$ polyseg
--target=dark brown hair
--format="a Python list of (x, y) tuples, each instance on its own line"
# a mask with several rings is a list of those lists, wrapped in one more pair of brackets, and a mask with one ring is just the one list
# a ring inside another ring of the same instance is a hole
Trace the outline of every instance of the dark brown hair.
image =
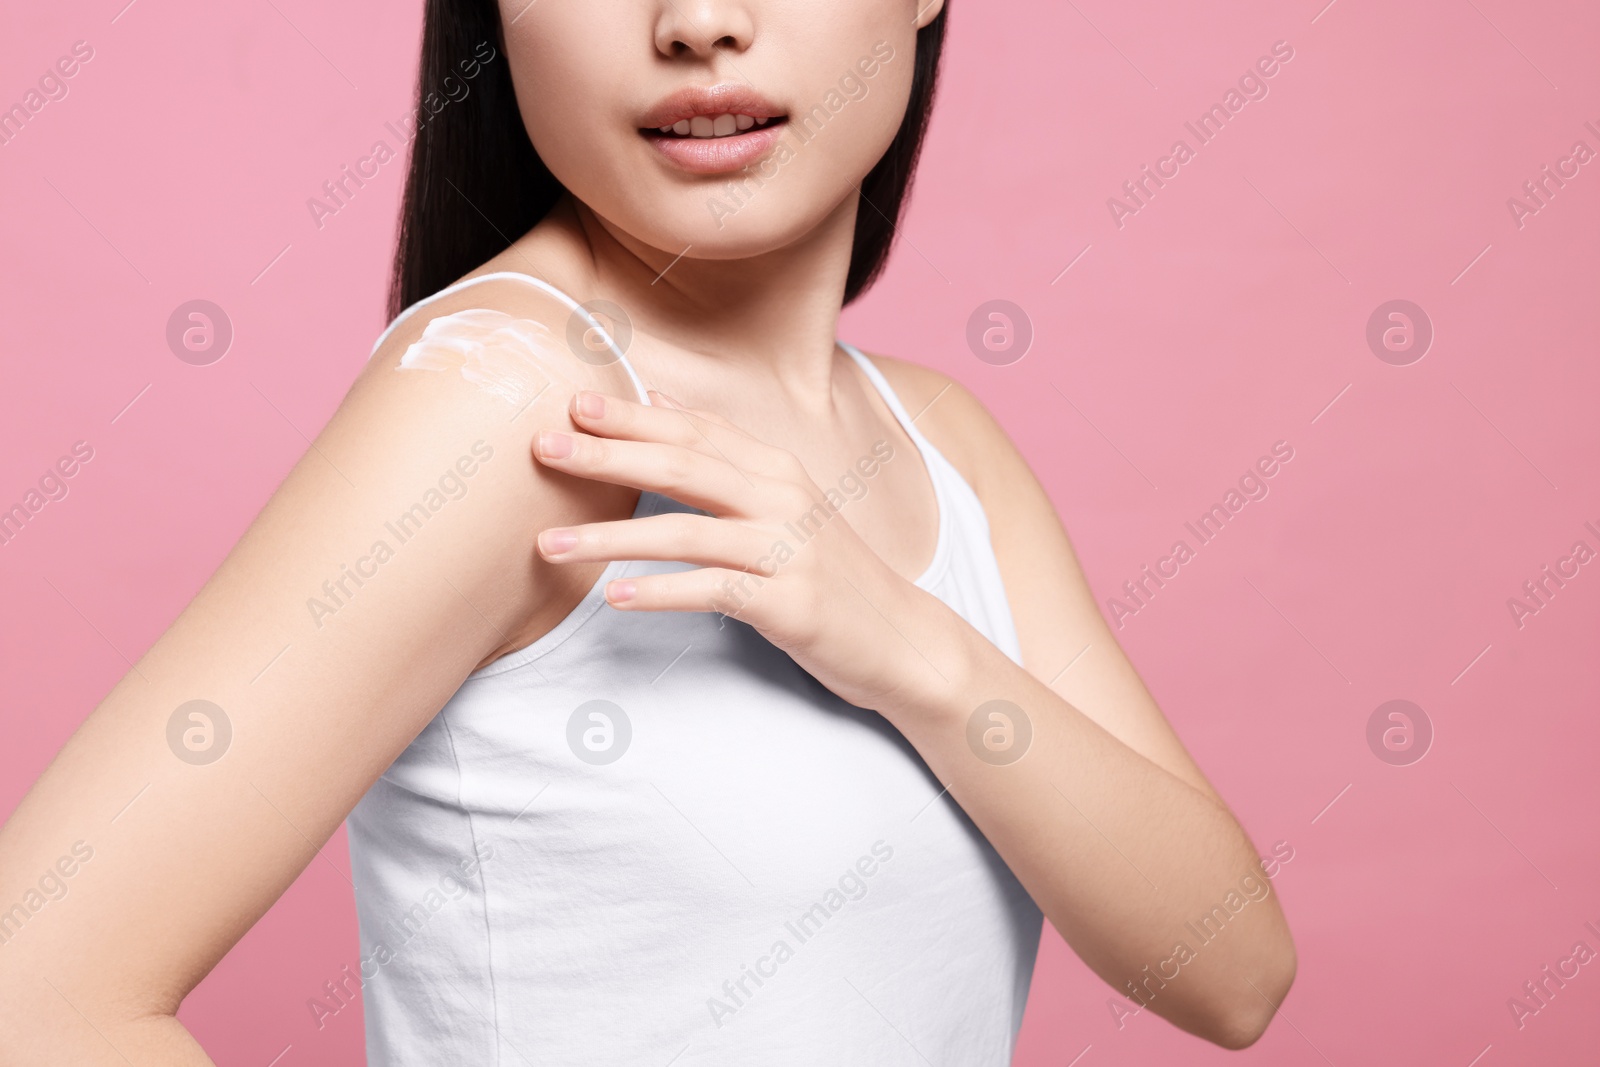
[[(564, 190), (537, 155), (522, 122), (504, 49), (497, 0), (427, 0), (417, 95), (417, 130), (412, 143), (388, 301), (390, 318), (487, 262), (539, 222), (553, 207)], [(944, 36), (945, 9), (917, 34), (915, 66), (907, 109), (892, 144), (862, 182), (844, 302), (850, 304), (874, 282), (886, 264), (930, 116)], [(452, 85), (466, 85), (467, 92), (458, 98)]]

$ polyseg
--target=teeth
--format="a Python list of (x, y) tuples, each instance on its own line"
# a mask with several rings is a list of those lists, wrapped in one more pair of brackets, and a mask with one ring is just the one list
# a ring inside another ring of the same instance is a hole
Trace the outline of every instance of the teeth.
[(671, 133), (681, 137), (688, 136), (702, 139), (729, 136), (767, 123), (769, 119), (740, 114), (725, 114), (714, 116), (696, 116), (690, 119), (679, 120), (671, 125), (658, 127), (661, 134)]

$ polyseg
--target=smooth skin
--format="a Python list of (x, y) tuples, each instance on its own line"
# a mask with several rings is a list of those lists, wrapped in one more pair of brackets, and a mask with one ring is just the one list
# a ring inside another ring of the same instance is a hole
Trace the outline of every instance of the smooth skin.
[[(1255, 848), (1181, 745), (1103, 621), (1053, 506), (1002, 430), (965, 389), (928, 369), (875, 356), (920, 427), (968, 478), (985, 506), (1023, 650), (1021, 668), (912, 580), (932, 556), (938, 514), (926, 470), (872, 387), (834, 343), (856, 212), (855, 186), (888, 144), (904, 110), (916, 27), (939, 11), (907, 0), (595, 0), (586, 4), (507, 0), (505, 53), (536, 148), (574, 196), (475, 275), (508, 270), (543, 277), (580, 300), (605, 298), (629, 310), (636, 334), (628, 357), (661, 402), (641, 405), (620, 370), (554, 351), (539, 355), (546, 387), (521, 411), (449, 373), (395, 370), (429, 316), (488, 306), (565, 333), (567, 310), (523, 283), (487, 280), (412, 317), (378, 350), (330, 421), (198, 595), (75, 733), (0, 831), (0, 910), (24, 899), (79, 839), (94, 848), (57, 901), (0, 929), (0, 1065), (201, 1065), (213, 1062), (175, 1017), (184, 997), (307, 867), (358, 800), (475, 669), (539, 637), (570, 611), (612, 558), (685, 559), (704, 570), (639, 578), (615, 610), (710, 610), (719, 574), (746, 574), (780, 524), (881, 438), (897, 450), (867, 493), (739, 608), (739, 613), (842, 697), (878, 711), (907, 737), (1081, 957), (1118, 992), (1171, 955), (1186, 922), (1208, 912), (1259, 867)], [(734, 219), (715, 227), (704, 204), (720, 183), (672, 171), (637, 134), (633, 117), (682, 85), (749, 82), (792, 113), (808, 107), (880, 39), (891, 42), (899, 58)], [(1251, 904), (1149, 1001), (1151, 1011), (1230, 1049), (1258, 1039), (1294, 979), (1294, 948), (1275, 896)], [(476, 445), (492, 451), (453, 498), (332, 616), (313, 620), (306, 603)], [(967, 747), (966, 722), (976, 706), (999, 698), (1025, 709), (1035, 738), (1020, 762), (993, 767)], [(167, 740), (174, 709), (196, 698), (224, 707), (234, 735), (223, 757), (203, 766), (177, 759)], [(645, 487), (705, 508), (712, 516), (627, 517)], [(578, 535), (569, 552), (542, 551), (563, 528)], [(542, 430), (568, 434), (574, 447), (562, 458)]]

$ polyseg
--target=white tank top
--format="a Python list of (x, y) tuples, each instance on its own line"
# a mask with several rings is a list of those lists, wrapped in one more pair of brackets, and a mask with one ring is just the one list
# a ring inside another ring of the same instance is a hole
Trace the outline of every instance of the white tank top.
[[(348, 822), (363, 958), (310, 1005), (319, 1019), (363, 999), (370, 1067), (452, 1064), (630, 1066), (1009, 1065), (1041, 934), (1041, 913), (1002, 860), (898, 732), (876, 713), (845, 703), (749, 626), (715, 613), (620, 613), (604, 604), (605, 583), (624, 576), (689, 569), (679, 562), (612, 561), (578, 606), (545, 636), (475, 672), (355, 807)], [(940, 520), (934, 559), (915, 584), (939, 597), (1019, 664), (1021, 654), (981, 503), (966, 481), (918, 429), (878, 369), (858, 349), (843, 343), (914, 443), (933, 483)], [(695, 510), (647, 490), (634, 515)], [(570, 298), (528, 276), (510, 275), (538, 285), (577, 310)]]

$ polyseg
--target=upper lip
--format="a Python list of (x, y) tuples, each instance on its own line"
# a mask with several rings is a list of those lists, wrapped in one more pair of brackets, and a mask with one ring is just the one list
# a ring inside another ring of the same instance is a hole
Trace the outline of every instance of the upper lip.
[(661, 100), (641, 117), (640, 128), (658, 128), (700, 116), (712, 117), (724, 114), (747, 115), (753, 118), (777, 118), (785, 113), (747, 86), (739, 84), (724, 84), (707, 87), (686, 87), (671, 94)]

